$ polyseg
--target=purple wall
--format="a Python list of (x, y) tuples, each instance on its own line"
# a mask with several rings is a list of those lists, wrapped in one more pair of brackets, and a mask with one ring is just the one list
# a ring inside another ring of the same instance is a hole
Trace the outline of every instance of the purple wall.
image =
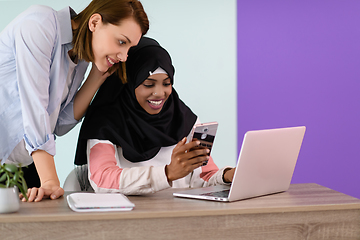
[(307, 129), (294, 174), (292, 183), (307, 183), (314, 182), (360, 199), (360, 0), (274, 0), (270, 1), (260, 0), (237, 0), (238, 20), (238, 148), (240, 148), (244, 134), (247, 130), (305, 125)]

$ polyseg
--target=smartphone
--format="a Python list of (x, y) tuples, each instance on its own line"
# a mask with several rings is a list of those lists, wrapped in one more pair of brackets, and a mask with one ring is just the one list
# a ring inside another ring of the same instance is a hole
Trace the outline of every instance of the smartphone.
[[(215, 138), (216, 132), (218, 127), (218, 123), (216, 122), (210, 122), (206, 123), (196, 124), (193, 128), (189, 137), (188, 142), (189, 142), (196, 140), (200, 140), (200, 145), (196, 148), (208, 148), (209, 150), (209, 154), (207, 155), (210, 155), (211, 151)], [(205, 166), (207, 164), (207, 160), (205, 163), (201, 166)]]

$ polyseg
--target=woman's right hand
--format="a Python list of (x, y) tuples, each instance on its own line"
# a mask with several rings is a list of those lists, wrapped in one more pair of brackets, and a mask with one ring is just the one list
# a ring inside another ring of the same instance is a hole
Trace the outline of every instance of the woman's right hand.
[(209, 160), (208, 152), (209, 154), (209, 149), (205, 148), (196, 148), (201, 143), (198, 141), (193, 141), (189, 143), (186, 143), (186, 137), (185, 137), (177, 144), (172, 153), (171, 159), (171, 163), (165, 167), (165, 172), (169, 182), (179, 179), (186, 176), (190, 173), (195, 169), (201, 166), (205, 161)]

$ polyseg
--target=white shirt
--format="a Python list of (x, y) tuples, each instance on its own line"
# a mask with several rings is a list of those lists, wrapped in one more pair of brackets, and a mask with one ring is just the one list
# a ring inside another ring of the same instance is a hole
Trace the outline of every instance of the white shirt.
[[(21, 163), (22, 166), (26, 166), (31, 164), (33, 161), (32, 157), (29, 154), (26, 148), (25, 140), (23, 138), (16, 146), (11, 153), (5, 162), (6, 163), (17, 164)], [(70, 89), (72, 81), (72, 77), (74, 72), (74, 68), (78, 65), (71, 61), (69, 54), (68, 56), (69, 64), (69, 69), (67, 78), (65, 88), (62, 95), (61, 102), (64, 102), (66, 99)], [(57, 109), (51, 114), (50, 114), (49, 118), (51, 126), (51, 131), (54, 131), (56, 125), (60, 110), (61, 105), (59, 105)]]
[(84, 78), (88, 63), (80, 60), (70, 75), (71, 79), (67, 82), (71, 62), (67, 53), (72, 47), (72, 33), (70, 13), (75, 14), (69, 7), (56, 11), (49, 7), (37, 5), (29, 8), (12, 21), (0, 34), (0, 159), (4, 162), (9, 156), (17, 145), (23, 140), (24, 144), (21, 148), (25, 147), (29, 155), (34, 151), (41, 149), (47, 151), (50, 155), (55, 155), (55, 134), (62, 135), (66, 133), (79, 122), (74, 119), (73, 106), (74, 97)]

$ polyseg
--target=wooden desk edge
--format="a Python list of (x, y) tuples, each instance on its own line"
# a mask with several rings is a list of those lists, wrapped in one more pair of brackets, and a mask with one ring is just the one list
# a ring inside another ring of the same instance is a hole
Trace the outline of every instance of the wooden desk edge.
[(187, 211), (187, 210), (182, 211), (160, 212), (156, 211), (142, 212), (136, 212), (136, 209), (131, 211), (123, 212), (83, 213), (77, 213), (73, 212), (62, 214), (51, 214), (32, 216), (21, 216), (21, 219), (17, 216), (9, 214), (9, 218), (0, 219), (0, 222), (41, 222), (48, 221), (46, 222), (69, 221), (84, 221), (84, 216), (87, 221), (98, 220), (132, 219), (159, 218), (197, 217), (207, 216), (230, 215), (260, 214), (280, 213), (303, 212), (326, 211), (351, 210), (356, 210), (360, 211), (360, 203), (354, 203), (352, 204), (333, 206), (330, 210), (328, 205), (320, 206), (310, 206), (286, 208), (281, 209), (279, 208), (270, 208), (248, 209), (240, 209), (236, 210), (232, 209), (210, 210)]
[[(130, 219), (159, 218), (197, 217), (206, 216), (232, 215), (253, 214), (289, 213), (294, 212), (334, 211), (343, 210), (353, 210), (360, 211), (360, 200), (338, 192), (348, 200), (343, 203), (337, 204), (328, 203), (320, 205), (318, 204), (308, 205), (273, 207), (237, 208), (232, 208), (202, 209), (198, 210), (194, 209), (190, 209), (174, 211), (159, 211), (135, 208), (131, 211), (121, 212), (102, 212), (78, 213), (74, 212), (66, 205), (61, 205), (61, 211), (54, 213), (37, 214), (35, 215), (23, 213), (19, 213), (0, 215), (0, 223), (21, 222), (41, 222), (48, 221), (52, 222), (63, 221), (77, 221), (86, 219), (87, 221), (98, 220)], [(316, 184), (305, 184), (302, 186), (320, 188), (328, 192), (334, 192), (334, 191)], [(55, 201), (66, 201), (65, 197), (64, 199), (54, 200)], [(232, 204), (230, 203), (222, 203), (225, 204)]]

